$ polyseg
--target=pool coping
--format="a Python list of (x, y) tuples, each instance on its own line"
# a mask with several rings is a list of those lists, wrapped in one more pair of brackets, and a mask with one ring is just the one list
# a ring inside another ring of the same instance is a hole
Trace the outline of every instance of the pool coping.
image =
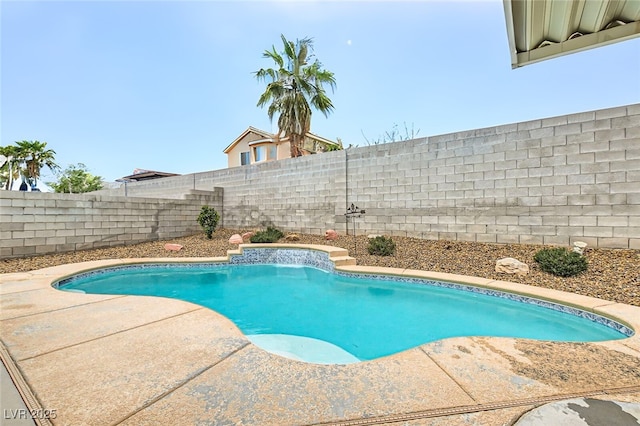
[[(328, 246), (293, 244), (243, 244), (223, 257), (203, 258), (147, 258), (103, 260), (56, 266), (25, 273), (0, 275), (0, 296), (5, 303), (13, 303), (16, 312), (2, 314), (2, 345), (0, 355), (30, 409), (51, 409), (66, 410), (58, 421), (76, 423), (94, 419), (78, 412), (87, 401), (55, 391), (55, 377), (63, 377), (68, 368), (51, 361), (66, 359), (62, 353), (78, 361), (95, 354), (100, 341), (112, 340), (140, 329), (149, 329), (160, 320), (174, 324), (190, 315), (199, 318), (198, 326), (210, 322), (220, 325), (215, 339), (231, 347), (227, 353), (209, 355), (220, 357), (217, 361), (196, 374), (192, 371), (175, 373), (179, 386), (168, 384), (161, 378), (154, 384), (164, 392), (149, 390), (149, 397), (124, 416), (125, 407), (117, 406), (119, 401), (103, 400), (101, 404), (124, 424), (150, 423), (176, 415), (171, 407), (176, 404), (192, 406), (198, 415), (211, 412), (213, 397), (192, 396), (195, 391), (220, 378), (228, 392), (245, 393), (235, 385), (243, 380), (264, 391), (290, 386), (303, 390), (315, 382), (309, 378), (324, 375), (324, 382), (337, 382), (330, 385), (314, 383), (338, 395), (354, 395), (348, 388), (367, 381), (397, 397), (397, 404), (382, 403), (379, 395), (366, 393), (354, 407), (336, 409), (326, 403), (302, 419), (301, 407), (290, 407), (289, 413), (274, 409), (271, 418), (262, 405), (248, 398), (236, 411), (217, 408), (216, 415), (229, 419), (253, 419), (260, 424), (269, 419), (282, 424), (369, 424), (489, 411), (495, 414), (519, 407), (524, 408), (566, 396), (609, 394), (615, 391), (640, 393), (640, 381), (631, 380), (628, 386), (615, 386), (599, 383), (588, 389), (551, 389), (545, 384), (530, 384), (536, 397), (526, 398), (520, 387), (503, 383), (505, 396), (485, 397), (479, 387), (465, 382), (464, 369), (473, 370), (477, 363), (486, 363), (485, 368), (501, 372), (497, 376), (515, 378), (503, 360), (521, 355), (514, 348), (515, 342), (522, 339), (492, 338), (456, 338), (424, 345), (381, 359), (359, 363), (360, 367), (311, 365), (269, 354), (251, 344), (230, 321), (213, 311), (184, 302), (132, 296), (92, 298), (93, 307), (129, 303), (133, 306), (166, 306), (177, 310), (178, 314), (152, 317), (150, 313), (136, 313), (136, 324), (109, 331), (104, 336), (84, 335), (82, 330), (75, 330), (74, 342), (66, 345), (56, 342), (46, 342), (50, 347), (40, 352), (33, 346), (39, 343), (19, 334), (25, 329), (34, 328), (43, 315), (48, 315), (53, 327), (84, 322), (90, 313), (80, 294), (65, 294), (53, 288), (52, 283), (79, 273), (111, 266), (176, 263), (225, 263), (248, 248), (315, 250), (326, 252), (338, 272), (383, 275), (444, 281), (507, 292), (560, 303), (613, 319), (635, 330), (640, 330), (640, 307), (632, 306), (554, 290), (497, 280), (451, 274), (404, 269), (358, 266), (346, 249)], [(601, 347), (630, 355), (640, 360), (640, 339), (637, 332), (633, 336), (620, 340), (596, 343)], [(420, 384), (426, 381), (439, 385), (441, 395), (424, 395), (416, 400), (409, 392), (421, 392)], [(117, 358), (106, 356), (102, 365), (98, 355), (96, 370), (116, 374), (110, 366), (118, 363)], [(271, 376), (275, 370), (283, 376), (295, 370), (296, 376), (280, 383)], [(257, 385), (243, 373), (254, 368), (262, 381)], [(475, 363), (461, 367), (456, 363), (469, 351), (473, 352), (466, 361)], [(131, 370), (153, 372), (153, 366), (139, 366), (132, 362)], [(161, 337), (171, 343), (181, 337), (169, 335)], [(420, 374), (407, 372), (416, 368), (425, 372)], [(165, 331), (154, 329), (159, 339)], [(43, 340), (51, 332), (40, 331)], [(490, 346), (497, 349), (489, 354), (485, 349)], [(467, 348), (461, 355), (455, 350), (461, 347)], [(256, 412), (248, 413), (248, 407), (256, 406)], [(442, 395), (450, 395), (449, 402), (442, 400)], [(221, 378), (233, 379), (234, 386)], [(153, 354), (145, 362), (154, 362)], [(146, 386), (143, 379), (136, 386)], [(208, 401), (203, 409), (203, 399)]]

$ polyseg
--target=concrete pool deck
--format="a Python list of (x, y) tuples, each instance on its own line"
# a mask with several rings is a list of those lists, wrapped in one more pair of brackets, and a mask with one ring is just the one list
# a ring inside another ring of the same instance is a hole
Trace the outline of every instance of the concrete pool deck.
[[(61, 425), (231, 424), (287, 425), (334, 424), (352, 425), (391, 424), (422, 425), (511, 424), (530, 409), (549, 402), (584, 397), (640, 403), (640, 338), (638, 334), (623, 340), (592, 343), (557, 343), (505, 338), (460, 337), (430, 343), (381, 359), (349, 365), (324, 365), (304, 363), (274, 355), (252, 344), (231, 321), (211, 310), (187, 302), (155, 297), (96, 295), (63, 292), (51, 287), (52, 282), (80, 271), (130, 263), (228, 261), (224, 258), (105, 260), (58, 266), (25, 273), (0, 274), (0, 355), (30, 408), (49, 415), (50, 419), (35, 419), (42, 424), (52, 423)], [(640, 307), (523, 285), (456, 275), (355, 266), (344, 249), (326, 248), (339, 270), (423, 277), (489, 287), (561, 302), (616, 319), (636, 330), (640, 330)], [(11, 422), (3, 405), (3, 424)]]

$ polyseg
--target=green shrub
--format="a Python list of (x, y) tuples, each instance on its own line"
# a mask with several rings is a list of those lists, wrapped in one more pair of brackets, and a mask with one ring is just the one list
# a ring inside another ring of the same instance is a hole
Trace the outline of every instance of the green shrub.
[(269, 226), (266, 230), (260, 231), (251, 237), (250, 240), (253, 243), (273, 243), (277, 241), (285, 235), (281, 231), (277, 229)]
[(561, 247), (555, 248), (546, 248), (539, 251), (534, 255), (534, 259), (540, 266), (543, 271), (562, 277), (568, 277), (577, 275), (587, 270), (588, 263), (585, 257), (580, 254)]
[(214, 232), (218, 223), (220, 217), (216, 210), (208, 206), (203, 206), (199, 215), (197, 219), (198, 222), (204, 230), (206, 235), (208, 239), (212, 239), (213, 232)]
[(395, 254), (395, 244), (391, 238), (387, 238), (383, 236), (378, 236), (369, 240), (368, 252), (372, 255), (385, 256), (389, 256)]

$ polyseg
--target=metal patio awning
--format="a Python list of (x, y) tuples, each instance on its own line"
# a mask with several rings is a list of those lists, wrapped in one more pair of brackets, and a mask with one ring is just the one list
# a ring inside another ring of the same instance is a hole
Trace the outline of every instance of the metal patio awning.
[(511, 57), (512, 69), (544, 60), (629, 39), (640, 36), (640, 0), (503, 0)]

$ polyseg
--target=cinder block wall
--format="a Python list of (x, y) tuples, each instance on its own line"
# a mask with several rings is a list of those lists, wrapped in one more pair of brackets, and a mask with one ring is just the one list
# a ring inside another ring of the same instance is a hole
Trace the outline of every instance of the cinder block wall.
[[(273, 225), (285, 230), (312, 233), (323, 233), (329, 227), (344, 226), (344, 212), (346, 208), (345, 193), (345, 153), (338, 151), (253, 165), (160, 179), (148, 181), (127, 183), (127, 192), (130, 196), (143, 197), (156, 197), (162, 187), (167, 197), (178, 198), (188, 191), (207, 190), (214, 188), (224, 188), (224, 204), (222, 214), (223, 226), (230, 228), (259, 228), (268, 225)], [(121, 188), (96, 192), (100, 194), (124, 194), (124, 184)]]
[[(344, 233), (346, 229), (344, 214), (348, 205), (354, 203), (367, 213), (355, 222), (358, 234), (370, 233), (468, 241), (567, 245), (576, 240), (586, 241), (592, 247), (640, 249), (640, 104), (586, 112), (374, 146), (368, 146), (267, 163), (128, 184), (127, 196), (179, 198), (190, 191), (223, 188), (222, 225), (229, 228), (254, 228), (271, 224), (288, 231), (322, 233), (329, 227)], [(124, 188), (100, 193), (124, 195)]]
[(214, 187), (206, 184), (201, 180), (209, 173), (195, 173), (191, 174), (166, 178), (154, 179), (138, 182), (134, 182), (122, 183), (119, 188), (95, 191), (91, 194), (100, 195), (106, 195), (131, 197), (183, 199), (185, 194), (193, 190), (213, 191)]
[(64, 194), (10, 191), (0, 191), (0, 257), (7, 258), (129, 244), (145, 241), (171, 238), (201, 232), (196, 220), (202, 205), (208, 204), (220, 211), (222, 210), (222, 189), (211, 192), (193, 191), (182, 200), (122, 197), (90, 194)]
[(366, 216), (356, 220), (358, 232), (416, 236), (421, 238), (506, 243), (522, 243), (567, 245), (577, 240), (599, 247), (640, 249), (640, 104), (631, 105), (461, 132), (381, 145), (353, 148), (349, 150), (164, 179), (159, 182), (129, 184), (128, 190), (138, 196), (152, 195), (156, 185), (163, 185), (165, 193), (177, 196), (191, 189), (224, 188), (224, 226), (238, 228), (273, 224), (285, 230), (319, 233), (330, 227), (345, 233), (344, 213), (348, 204), (353, 203), (366, 210)]
[(593, 246), (616, 248), (640, 248), (640, 105), (627, 106), (450, 134), (354, 151), (350, 165), (353, 191), (349, 195), (368, 211), (363, 226), (366, 230), (397, 235), (413, 235), (424, 238), (507, 243), (558, 244), (566, 245), (579, 239)]

